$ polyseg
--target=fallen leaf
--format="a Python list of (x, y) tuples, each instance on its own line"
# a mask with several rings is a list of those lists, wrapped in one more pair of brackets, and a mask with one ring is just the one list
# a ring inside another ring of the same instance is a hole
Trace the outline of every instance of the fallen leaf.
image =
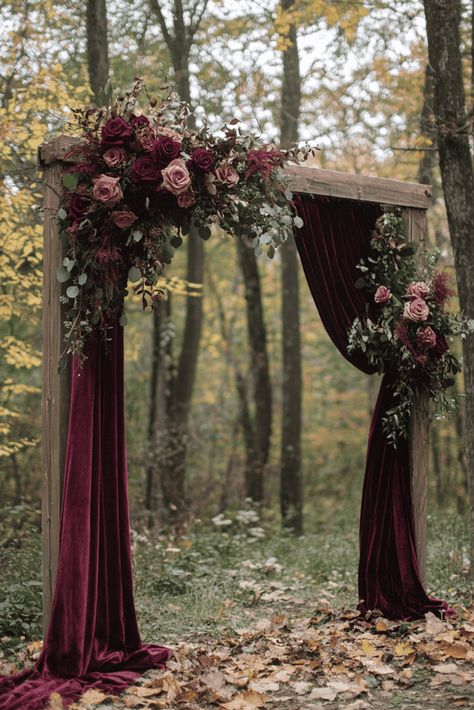
[(227, 710), (252, 710), (263, 707), (265, 704), (265, 696), (253, 690), (247, 690), (234, 697), (230, 702), (222, 704), (221, 707)]
[(107, 698), (107, 695), (100, 691), (94, 688), (90, 688), (82, 695), (81, 700), (87, 704), (92, 705), (97, 705)]
[(318, 688), (313, 688), (309, 696), (309, 701), (316, 700), (322, 700), (333, 701), (337, 696), (337, 692), (334, 688), (328, 687), (320, 687)]
[(395, 645), (394, 652), (397, 657), (402, 657), (411, 655), (414, 651), (414, 647), (409, 643), (404, 642), (400, 642)]

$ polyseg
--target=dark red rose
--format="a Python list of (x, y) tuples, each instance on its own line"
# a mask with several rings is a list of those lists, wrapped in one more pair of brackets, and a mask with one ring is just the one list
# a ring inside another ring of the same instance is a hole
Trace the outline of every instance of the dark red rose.
[(79, 222), (83, 220), (90, 208), (91, 202), (90, 198), (85, 195), (76, 194), (72, 194), (71, 198), (67, 207), (67, 213), (70, 220), (74, 222)]
[(153, 149), (153, 155), (157, 164), (161, 168), (166, 167), (171, 161), (179, 157), (181, 149), (180, 143), (167, 136), (160, 136), (156, 142)]
[(138, 116), (132, 115), (130, 119), (130, 122), (132, 126), (135, 130), (140, 130), (150, 125), (149, 119), (146, 116), (142, 115)]
[(150, 155), (146, 155), (135, 159), (132, 165), (131, 178), (132, 182), (139, 183), (155, 183), (161, 180), (161, 171), (154, 159)]
[(191, 167), (198, 172), (206, 173), (210, 172), (213, 166), (214, 162), (214, 157), (212, 153), (206, 149), (202, 148), (196, 148), (191, 155)]
[(431, 351), (432, 356), (436, 359), (440, 359), (449, 349), (448, 344), (444, 335), (437, 334), (436, 345)]
[(107, 146), (122, 146), (132, 137), (132, 130), (128, 123), (122, 117), (117, 117), (108, 120), (102, 128), (101, 135), (102, 141), (102, 145)]

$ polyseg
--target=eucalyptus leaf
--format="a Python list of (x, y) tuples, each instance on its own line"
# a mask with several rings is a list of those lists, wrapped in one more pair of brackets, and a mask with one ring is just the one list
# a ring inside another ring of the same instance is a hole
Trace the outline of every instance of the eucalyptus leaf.
[(63, 283), (69, 280), (70, 276), (68, 271), (67, 270), (64, 266), (60, 266), (57, 270), (57, 280), (61, 283)]
[(67, 288), (66, 293), (67, 296), (72, 299), (76, 298), (79, 295), (80, 291), (79, 287), (76, 285), (72, 285)]
[(130, 268), (128, 275), (128, 279), (133, 283), (139, 281), (142, 275), (140, 269), (138, 269), (138, 268), (134, 266)]
[(170, 243), (172, 247), (177, 249), (177, 248), (181, 247), (183, 243), (183, 239), (179, 236), (175, 236), (170, 239)]
[(87, 281), (88, 277), (86, 273), (84, 272), (78, 276), (78, 281), (79, 285), (84, 285)]
[(199, 234), (200, 238), (206, 241), (211, 237), (211, 229), (207, 226), (201, 226), (199, 229)]
[(67, 217), (67, 213), (65, 209), (64, 208), (60, 208), (58, 211), (57, 215), (60, 220), (65, 220)]
[(303, 227), (304, 223), (301, 217), (297, 215), (297, 217), (296, 215), (293, 221), (295, 226), (295, 227), (299, 229), (299, 228)]
[(63, 182), (64, 186), (68, 189), (75, 189), (78, 183), (79, 179), (79, 175), (75, 174), (67, 173), (63, 175)]
[(142, 232), (139, 230), (134, 230), (132, 233), (133, 241), (135, 242), (139, 242), (143, 237), (143, 232)]

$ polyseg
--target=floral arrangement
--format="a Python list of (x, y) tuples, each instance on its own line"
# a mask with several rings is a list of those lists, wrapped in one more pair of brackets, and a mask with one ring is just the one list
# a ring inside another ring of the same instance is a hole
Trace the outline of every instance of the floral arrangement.
[[(69, 308), (65, 323), (67, 351), (83, 356), (85, 341), (94, 327), (107, 331), (114, 319), (124, 319), (123, 306), (128, 280), (134, 284), (133, 290), (141, 296), (143, 307), (154, 307), (163, 294), (159, 280), (164, 268), (191, 229), (197, 230), (201, 239), (208, 240), (213, 224), (236, 237), (247, 237), (258, 252), (265, 250), (269, 258), (302, 221), (295, 213), (292, 198), (280, 169), (296, 153), (261, 144), (255, 136), (242, 130), (235, 119), (214, 135), (205, 124), (197, 130), (189, 129), (189, 109), (170, 93), (160, 102), (149, 98), (142, 80), (136, 80), (132, 89), (105, 108), (91, 107), (74, 110), (83, 138), (66, 156), (72, 163), (63, 177), (64, 197), (58, 216), (67, 245), (67, 252), (57, 277), (68, 286), (62, 299)], [(149, 107), (147, 116), (135, 110), (141, 94), (147, 95)]]
[(434, 400), (441, 414), (449, 413), (453, 403), (445, 391), (454, 383), (454, 375), (462, 369), (459, 359), (449, 348), (448, 341), (453, 336), (465, 337), (470, 328), (463, 318), (446, 310), (447, 302), (454, 292), (449, 288), (449, 274), (438, 270), (439, 252), (424, 252), (421, 267), (416, 256), (417, 244), (406, 242), (401, 216), (395, 212), (386, 212), (378, 219), (371, 243), (371, 255), (359, 263), (358, 268), (362, 274), (355, 285), (369, 293), (369, 301), (366, 318), (354, 320), (349, 333), (348, 352), (362, 351), (379, 373), (394, 373), (395, 406), (385, 414), (383, 425), (387, 439), (395, 446), (400, 437), (406, 437), (413, 404), (417, 394), (423, 393)]

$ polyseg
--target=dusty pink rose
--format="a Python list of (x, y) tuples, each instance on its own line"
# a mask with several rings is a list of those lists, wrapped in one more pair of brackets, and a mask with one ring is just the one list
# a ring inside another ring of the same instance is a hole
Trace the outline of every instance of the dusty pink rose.
[(387, 302), (391, 299), (391, 292), (389, 288), (382, 285), (378, 287), (375, 293), (374, 298), (375, 303), (379, 304), (383, 304)]
[(124, 162), (125, 156), (125, 152), (122, 148), (119, 147), (115, 148), (110, 148), (105, 151), (103, 155), (103, 159), (109, 167), (114, 168), (118, 167)]
[(118, 210), (112, 213), (112, 219), (115, 225), (121, 229), (126, 229), (132, 226), (137, 219), (137, 215), (132, 211), (127, 209), (128, 210)]
[(165, 189), (177, 196), (187, 191), (191, 183), (191, 178), (183, 159), (177, 158), (169, 163), (167, 167), (163, 169), (162, 174), (163, 183), (162, 184)]
[(119, 182), (120, 178), (103, 174), (93, 180), (94, 186), (92, 193), (94, 198), (103, 203), (109, 207), (113, 206), (122, 199), (123, 195)]
[(405, 319), (410, 320), (416, 322), (421, 322), (427, 320), (429, 314), (429, 310), (428, 306), (424, 300), (420, 298), (415, 298), (405, 303), (404, 311), (403, 315)]
[(238, 172), (233, 167), (225, 163), (218, 166), (215, 172), (215, 176), (217, 180), (222, 183), (226, 184), (232, 187), (238, 183), (240, 178)]
[(195, 204), (196, 200), (195, 195), (190, 191), (188, 191), (183, 193), (178, 196), (177, 201), (179, 207), (186, 209), (190, 207)]
[(416, 338), (417, 344), (419, 348), (425, 351), (433, 349), (437, 343), (437, 336), (434, 330), (429, 326), (425, 326), (418, 331)]
[(430, 292), (429, 286), (424, 282), (412, 282), (408, 287), (407, 291), (407, 295), (413, 298), (426, 299)]
[(216, 195), (217, 191), (217, 189), (215, 183), (215, 175), (212, 173), (206, 173), (204, 177), (204, 181), (207, 192), (211, 195)]

